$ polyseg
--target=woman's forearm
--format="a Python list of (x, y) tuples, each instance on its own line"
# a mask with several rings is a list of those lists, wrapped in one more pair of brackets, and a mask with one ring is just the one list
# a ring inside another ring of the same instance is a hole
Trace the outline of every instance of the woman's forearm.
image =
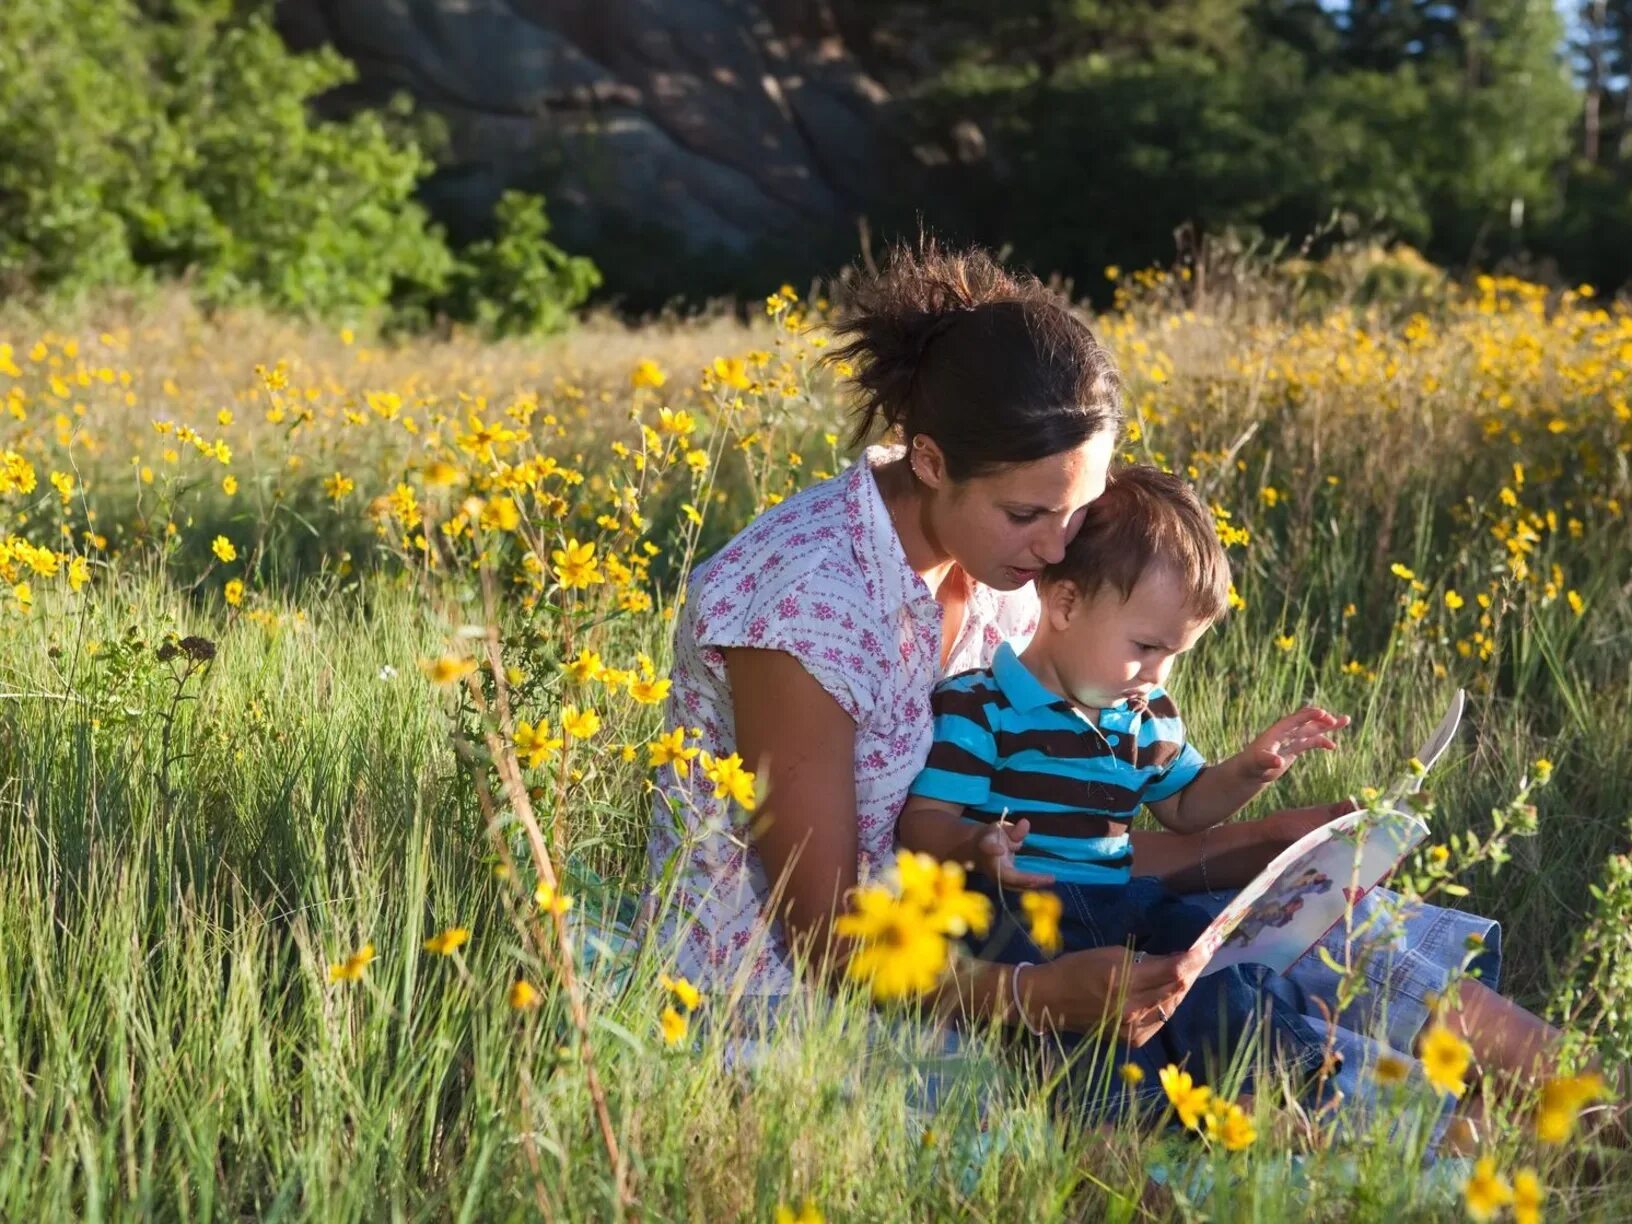
[(1235, 889), (1243, 886), (1293, 840), (1276, 814), (1260, 820), (1226, 823), (1190, 835), (1161, 831), (1137, 831), (1132, 834), (1135, 873), (1156, 876), (1176, 892)]
[(955, 954), (952, 968), (937, 989), (931, 1001), (932, 1008), (937, 1015), (950, 1019), (990, 1018), (1002, 1023), (1021, 1023), (1014, 1010), (1011, 976), (1017, 971), (1011, 966)]
[(1261, 819), (1222, 824), (1195, 834), (1182, 835), (1158, 830), (1131, 833), (1137, 874), (1156, 876), (1176, 892), (1235, 889), (1245, 886), (1279, 853), (1312, 830), (1356, 809), (1352, 801), (1346, 799), (1337, 803), (1277, 811)]

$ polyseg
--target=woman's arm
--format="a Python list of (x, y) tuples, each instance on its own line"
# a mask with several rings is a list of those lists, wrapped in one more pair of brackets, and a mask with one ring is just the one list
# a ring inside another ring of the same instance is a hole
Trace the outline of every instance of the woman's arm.
[(1135, 831), (1131, 835), (1138, 874), (1157, 876), (1176, 892), (1236, 889), (1245, 885), (1282, 850), (1315, 828), (1355, 809), (1351, 800), (1332, 804), (1278, 811), (1258, 820), (1227, 823), (1193, 834), (1179, 834), (1163, 831)]
[[(854, 772), (855, 725), (840, 705), (791, 655), (779, 651), (732, 648), (723, 652), (731, 685), (738, 753), (764, 784), (764, 798), (754, 818), (752, 834), (791, 946), (810, 950), (817, 974), (832, 981), (845, 962), (844, 941), (833, 939), (832, 925), (856, 879), (858, 833)], [(1114, 1015), (1126, 1037), (1139, 1045), (1161, 1027), (1158, 1009), (1172, 1011), (1199, 969), (1179, 955), (1151, 957), (1131, 966), (1122, 948), (1073, 953), (1024, 971), (1019, 985), (1027, 1022), (1080, 1031), (1093, 1028), (1105, 1014)], [(939, 1013), (984, 1016), (1015, 1023), (1013, 968), (979, 961), (962, 961), (930, 1003)]]
[(761, 781), (764, 797), (752, 820), (752, 835), (775, 900), (775, 917), (783, 923), (790, 945), (820, 965), (833, 953), (842, 961), (842, 950), (832, 947), (831, 924), (856, 880), (858, 852), (857, 805), (855, 786), (855, 723), (842, 707), (794, 657), (784, 651), (734, 648), (723, 651), (731, 688), (738, 753)]

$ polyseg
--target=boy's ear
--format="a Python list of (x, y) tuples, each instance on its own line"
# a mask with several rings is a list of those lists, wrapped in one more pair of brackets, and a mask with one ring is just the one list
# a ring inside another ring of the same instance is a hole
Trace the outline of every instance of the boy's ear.
[(1058, 632), (1065, 630), (1083, 602), (1081, 593), (1072, 581), (1058, 580), (1043, 585), (1039, 591), (1044, 613), (1052, 629)]

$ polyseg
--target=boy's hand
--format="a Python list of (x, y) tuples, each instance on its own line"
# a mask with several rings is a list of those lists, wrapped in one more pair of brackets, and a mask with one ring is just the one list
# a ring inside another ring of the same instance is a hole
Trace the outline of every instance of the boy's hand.
[(1251, 742), (1238, 756), (1238, 766), (1243, 777), (1253, 784), (1262, 785), (1275, 781), (1287, 771), (1298, 756), (1314, 748), (1335, 749), (1335, 744), (1328, 733), (1350, 725), (1348, 715), (1335, 715), (1319, 707), (1307, 706), (1296, 713), (1274, 723)]
[(1029, 820), (1023, 819), (1016, 822), (994, 825), (978, 833), (973, 841), (972, 854), (975, 868), (1006, 888), (1037, 888), (1052, 885), (1054, 877), (1048, 874), (1016, 870), (1014, 863), (1015, 855), (1029, 831)]

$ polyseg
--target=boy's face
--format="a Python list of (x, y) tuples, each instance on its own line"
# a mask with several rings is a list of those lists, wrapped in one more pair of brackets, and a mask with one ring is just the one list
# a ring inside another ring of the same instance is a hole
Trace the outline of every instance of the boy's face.
[(1165, 683), (1176, 658), (1191, 649), (1211, 623), (1189, 610), (1182, 581), (1168, 568), (1154, 565), (1143, 574), (1126, 600), (1109, 584), (1086, 598), (1067, 582), (1051, 584), (1043, 595), (1050, 632), (1046, 642), (1049, 661), (1068, 695), (1085, 708), (1104, 708)]

